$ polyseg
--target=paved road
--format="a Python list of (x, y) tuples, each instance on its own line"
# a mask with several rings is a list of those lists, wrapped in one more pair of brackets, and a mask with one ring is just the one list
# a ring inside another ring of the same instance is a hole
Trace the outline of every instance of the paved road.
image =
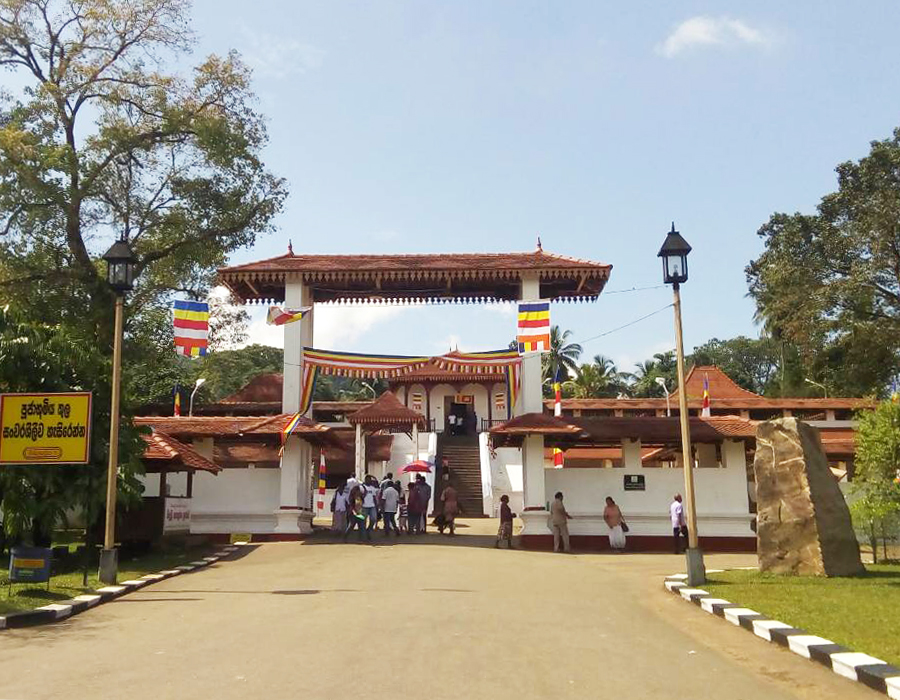
[[(833, 697), (874, 700), (879, 696), (684, 603), (662, 590), (660, 577), (680, 568), (680, 557), (659, 555), (563, 555), (484, 548), (489, 539), (464, 534), (451, 543), (435, 534), (406, 543), (373, 547), (312, 542), (262, 545), (240, 559), (165, 581), (54, 626), (0, 632), (0, 699), (9, 700), (64, 698), (163, 700), (171, 698), (266, 699), (401, 698), (468, 700), (522, 698), (764, 698), (768, 700)], [(738, 566), (753, 562), (743, 555), (710, 556), (710, 566)]]

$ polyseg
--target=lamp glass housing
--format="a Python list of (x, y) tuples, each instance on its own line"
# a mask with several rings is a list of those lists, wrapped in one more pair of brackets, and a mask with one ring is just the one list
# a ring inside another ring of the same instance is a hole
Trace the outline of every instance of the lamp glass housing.
[(687, 254), (670, 253), (662, 256), (663, 266), (663, 275), (665, 284), (681, 283), (686, 282), (688, 277)]
[(111, 288), (119, 294), (133, 290), (136, 258), (130, 246), (127, 241), (120, 240), (115, 243), (102, 258), (108, 262), (107, 281)]

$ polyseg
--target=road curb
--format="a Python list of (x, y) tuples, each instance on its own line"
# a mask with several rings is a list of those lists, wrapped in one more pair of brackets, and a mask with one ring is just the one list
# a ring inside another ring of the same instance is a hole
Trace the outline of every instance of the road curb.
[(117, 585), (100, 587), (91, 594), (82, 594), (72, 599), (57, 602), (31, 610), (0, 616), (0, 630), (15, 629), (52, 623), (65, 619), (154, 583), (182, 574), (199, 570), (228, 557), (238, 550), (239, 546), (227, 546), (217, 551), (212, 555), (176, 568), (145, 575), (137, 579), (125, 581)]
[(886, 694), (894, 700), (900, 700), (900, 669), (879, 659), (853, 651), (826, 639), (813, 635), (806, 631), (767, 617), (755, 611), (714, 596), (702, 589), (689, 587), (685, 581), (687, 575), (677, 574), (665, 578), (664, 585), (666, 590), (695, 605), (706, 612), (743, 628), (759, 638), (785, 648), (802, 657), (821, 664), (841, 676)]

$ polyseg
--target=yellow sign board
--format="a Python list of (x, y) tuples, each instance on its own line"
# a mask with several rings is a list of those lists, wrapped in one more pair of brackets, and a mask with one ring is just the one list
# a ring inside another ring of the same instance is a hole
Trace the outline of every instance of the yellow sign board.
[(84, 464), (89, 462), (90, 447), (92, 394), (88, 392), (71, 392), (69, 393), (0, 394), (0, 465), (31, 464)]

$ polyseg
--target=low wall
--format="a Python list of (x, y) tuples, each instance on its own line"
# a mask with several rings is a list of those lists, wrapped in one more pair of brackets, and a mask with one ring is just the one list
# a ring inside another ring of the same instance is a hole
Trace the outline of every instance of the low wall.
[[(577, 469), (545, 469), (545, 489), (547, 502), (552, 501), (556, 492), (561, 491), (568, 511), (573, 517), (568, 526), (575, 545), (593, 549), (608, 549), (608, 529), (602, 517), (606, 497), (611, 496), (619, 506), (629, 526), (630, 548), (663, 551), (672, 549), (672, 531), (669, 508), (675, 493), (684, 493), (684, 475), (682, 469), (641, 469), (637, 470), (593, 468)], [(738, 468), (694, 469), (695, 492), (697, 501), (698, 529), (702, 545), (712, 549), (740, 551), (755, 551), (755, 535), (751, 527), (753, 516), (749, 511), (746, 472)], [(625, 491), (625, 474), (640, 474), (644, 476), (645, 491)], [(528, 539), (528, 545), (538, 546), (547, 542), (545, 535), (538, 540)]]
[(191, 532), (198, 534), (221, 533), (272, 533), (276, 526), (276, 515), (280, 501), (280, 469), (249, 469), (224, 469), (216, 475), (198, 472), (194, 477)]

